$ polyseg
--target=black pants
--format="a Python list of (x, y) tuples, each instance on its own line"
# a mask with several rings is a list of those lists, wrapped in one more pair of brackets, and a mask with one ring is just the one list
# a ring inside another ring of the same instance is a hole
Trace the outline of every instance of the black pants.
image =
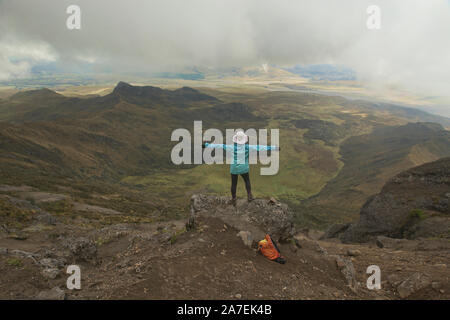
[[(231, 174), (231, 194), (233, 198), (236, 198), (236, 190), (237, 186), (238, 178), (239, 175), (235, 174)], [(249, 173), (244, 173), (246, 174), (241, 174), (242, 178), (244, 179), (245, 185), (247, 192), (247, 194), (251, 194), (251, 185), (249, 175)]]

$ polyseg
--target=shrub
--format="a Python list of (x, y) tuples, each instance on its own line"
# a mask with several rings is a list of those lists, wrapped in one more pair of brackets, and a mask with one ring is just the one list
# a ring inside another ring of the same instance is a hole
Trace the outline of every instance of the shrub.
[(426, 218), (426, 214), (420, 209), (414, 209), (410, 211), (410, 217), (414, 219), (422, 220)]
[(6, 261), (6, 262), (9, 266), (18, 267), (22, 267), (23, 265), (23, 264), (22, 260), (21, 260), (17, 258), (11, 258)]

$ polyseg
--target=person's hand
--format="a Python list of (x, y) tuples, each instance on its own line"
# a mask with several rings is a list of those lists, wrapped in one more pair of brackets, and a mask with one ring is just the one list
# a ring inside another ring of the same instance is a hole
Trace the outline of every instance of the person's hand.
[(203, 141), (202, 146), (203, 149), (206, 148), (206, 143), (204, 142)]

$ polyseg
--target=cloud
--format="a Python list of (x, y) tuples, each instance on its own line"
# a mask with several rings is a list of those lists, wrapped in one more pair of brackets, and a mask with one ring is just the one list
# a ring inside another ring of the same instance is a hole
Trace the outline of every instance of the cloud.
[[(186, 67), (203, 66), (217, 68), (268, 64), (283, 66), (330, 63), (349, 67), (356, 71), (358, 79), (371, 86), (397, 86), (432, 95), (447, 95), (450, 76), (450, 8), (447, 0), (350, 0), (346, 1), (322, 0), (188, 0), (130, 0), (126, 1), (88, 0), (42, 0), (38, 1), (18, 0), (2, 0), (0, 4), (0, 42), (4, 33), (26, 45), (32, 42), (46, 43), (55, 53), (62, 64), (74, 64), (85, 61), (93, 62), (97, 71), (125, 72), (142, 71), (178, 71)], [(81, 30), (75, 31), (66, 29), (66, 8), (72, 4), (80, 5), (82, 14)], [(381, 9), (381, 30), (367, 30), (367, 6), (377, 4)], [(5, 73), (5, 58), (4, 53), (0, 58), (0, 74)]]
[(30, 41), (24, 42), (19, 42), (10, 37), (5, 37), (0, 40), (0, 80), (5, 80), (13, 78), (19, 78), (28, 76), (33, 65), (37, 63), (45, 63), (57, 61), (57, 55), (47, 43), (43, 42)]
[(30, 64), (24, 61), (17, 63), (13, 63), (6, 57), (2, 54), (0, 54), (0, 80), (8, 80), (12, 78), (21, 78), (27, 76), (29, 73), (30, 68)]

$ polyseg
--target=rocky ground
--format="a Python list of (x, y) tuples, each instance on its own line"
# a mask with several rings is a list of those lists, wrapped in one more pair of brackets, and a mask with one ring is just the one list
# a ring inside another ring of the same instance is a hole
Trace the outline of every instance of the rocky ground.
[[(409, 240), (378, 237), (376, 241), (364, 244), (343, 244), (337, 239), (318, 240), (323, 233), (312, 230), (294, 230), (292, 213), (287, 206), (273, 199), (257, 199), (250, 204), (240, 199), (236, 207), (231, 206), (226, 197), (195, 195), (192, 199), (190, 219), (151, 223), (119, 223), (98, 228), (84, 227), (60, 222), (42, 212), (38, 213), (24, 237), (3, 228), (0, 239), (0, 299), (450, 299), (450, 287), (448, 267), (450, 260), (449, 241), (444, 239)], [(254, 247), (267, 229), (280, 241), (280, 248), (288, 263), (282, 265), (266, 260)], [(81, 290), (69, 290), (66, 286), (66, 267), (73, 264), (81, 266)], [(367, 268), (371, 265), (378, 265), (381, 270), (381, 290), (370, 290), (366, 288)]]

